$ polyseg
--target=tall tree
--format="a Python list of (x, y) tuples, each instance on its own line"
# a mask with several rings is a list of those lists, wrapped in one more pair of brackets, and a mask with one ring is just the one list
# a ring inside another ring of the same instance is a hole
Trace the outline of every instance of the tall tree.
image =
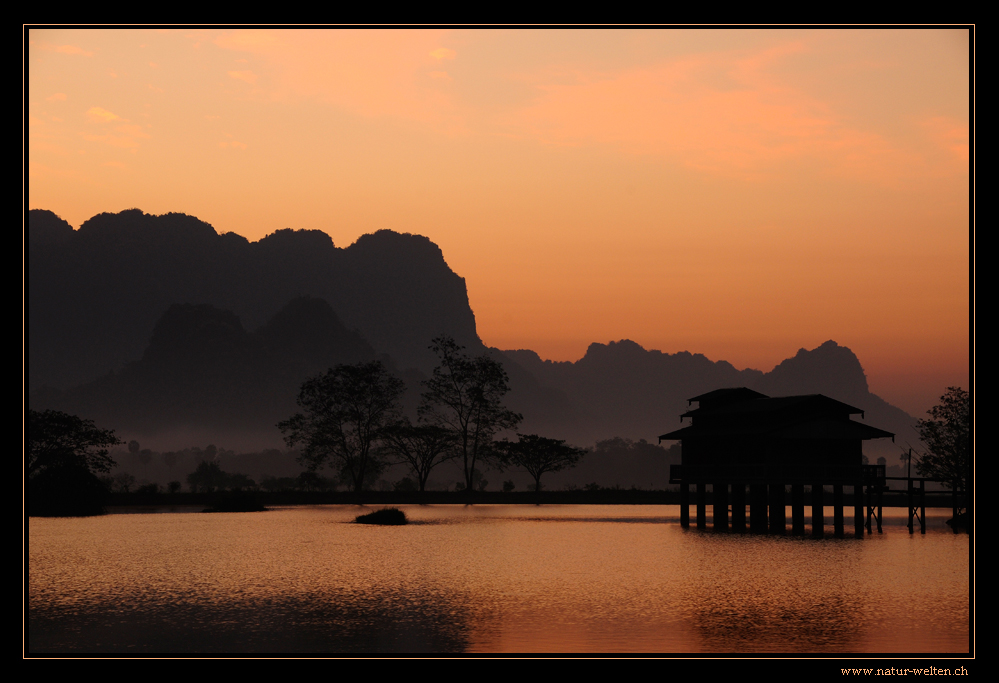
[(941, 403), (927, 411), (931, 419), (918, 419), (917, 430), (926, 448), (915, 467), (921, 476), (943, 479), (948, 485), (955, 481), (962, 490), (968, 490), (971, 460), (970, 452), (971, 410), (970, 394), (959, 387), (949, 387), (947, 391), (941, 398)]
[(400, 419), (399, 400), (406, 387), (401, 380), (390, 374), (380, 361), (350, 365), (342, 364), (305, 382), (302, 386), (297, 401), (302, 411), (278, 424), (290, 448), (300, 444), (304, 447), (299, 461), (315, 472), (328, 463), (350, 482), (355, 492), (360, 492), (383, 465), (376, 451), (376, 446), (386, 429)]
[(515, 428), (523, 419), (521, 415), (505, 408), (501, 400), (509, 390), (508, 377), (502, 365), (487, 354), (472, 358), (464, 352), (464, 348), (447, 334), (433, 339), (430, 349), (437, 355), (439, 363), (429, 380), (424, 381), (425, 391), (418, 411), (421, 421), (449, 430), (454, 437), (457, 456), (462, 460), (467, 492), (473, 492), (475, 468), (496, 455), (492, 447), (494, 436), (501, 431)]
[(419, 492), (424, 492), (431, 470), (442, 462), (458, 456), (455, 450), (456, 442), (454, 432), (437, 425), (421, 424), (414, 426), (406, 419), (386, 430), (383, 441), (385, 452), (397, 462), (408, 465), (417, 479)]
[(503, 454), (504, 464), (520, 467), (528, 472), (535, 480), (535, 491), (539, 494), (541, 490), (540, 477), (547, 472), (555, 472), (574, 467), (586, 453), (585, 449), (566, 445), (565, 441), (543, 437), (534, 434), (528, 435), (518, 434), (518, 442), (503, 441), (497, 442), (497, 447)]

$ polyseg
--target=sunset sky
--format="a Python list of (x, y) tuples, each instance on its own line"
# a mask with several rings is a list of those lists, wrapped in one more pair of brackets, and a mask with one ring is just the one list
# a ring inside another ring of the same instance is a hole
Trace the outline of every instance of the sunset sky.
[(323, 229), (341, 248), (380, 228), (422, 234), (439, 244), (450, 267), (464, 277), (482, 341), (500, 349), (530, 348), (553, 360), (577, 360), (591, 342), (631, 339), (652, 350), (693, 352), (766, 372), (788, 356), (831, 339), (854, 350), (864, 365), (872, 391), (918, 417), (951, 385), (969, 386), (970, 84), (968, 30), (193, 30), (41, 30), (27, 33), (27, 208), (50, 209), (76, 227), (95, 214), (137, 207), (148, 213), (183, 212), (255, 241), (280, 228)]

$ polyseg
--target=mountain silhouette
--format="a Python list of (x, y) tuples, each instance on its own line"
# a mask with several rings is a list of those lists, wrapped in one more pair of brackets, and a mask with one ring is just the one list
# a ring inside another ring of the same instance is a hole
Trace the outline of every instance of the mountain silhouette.
[[(302, 381), (338, 364), (373, 360), (380, 356), (358, 333), (347, 330), (324, 300), (300, 296), (289, 303), (255, 332), (247, 332), (236, 315), (207, 304), (175, 304), (169, 307), (155, 324), (150, 341), (140, 359), (102, 377), (66, 391), (37, 392), (29, 399), (33, 404), (88, 416), (123, 430), (150, 435), (178, 429), (273, 432), (275, 424), (295, 411), (295, 401)], [(394, 367), (391, 358), (381, 356), (389, 367)]]
[(261, 326), (293, 298), (309, 295), (326, 301), (349, 330), (355, 330), (381, 352), (390, 354), (403, 368), (414, 367), (428, 373), (435, 361), (428, 347), (431, 338), (445, 332), (476, 353), (485, 350), (477, 336), (464, 280), (449, 269), (439, 248), (425, 237), (386, 231), (364, 236), (345, 249), (337, 248), (327, 234), (314, 230), (280, 230), (254, 243), (232, 233), (219, 235), (211, 225), (188, 215), (174, 213), (156, 216), (134, 210), (96, 215), (75, 230), (50, 211), (32, 210), (28, 214), (27, 287), (27, 345), (29, 390), (73, 387), (120, 368), (142, 355), (160, 315), (173, 304), (206, 304), (234, 313), (250, 330)]
[[(407, 381), (406, 410), (415, 415), (421, 382), (437, 363), (428, 342), (442, 333), (450, 334), (472, 355), (489, 352), (506, 366), (512, 389), (506, 404), (526, 417), (520, 429), (585, 446), (617, 437), (634, 441), (605, 448), (606, 453), (641, 453), (647, 460), (655, 450), (643, 445), (676, 424), (690, 397), (720, 388), (746, 386), (771, 396), (821, 393), (866, 411), (864, 421), (897, 434), (912, 434), (913, 418), (871, 393), (861, 363), (851, 350), (830, 340), (812, 350), (802, 349), (767, 373), (684, 351), (672, 354), (646, 349), (631, 340), (593, 343), (578, 362), (544, 361), (534, 351), (486, 349), (477, 336), (464, 280), (449, 268), (439, 247), (425, 237), (380, 230), (341, 250), (324, 231), (281, 229), (254, 243), (232, 233), (219, 235), (211, 225), (185, 214), (149, 215), (136, 209), (93, 217), (76, 230), (49, 210), (28, 212), (28, 382), (31, 407), (62, 409), (123, 429), (155, 434), (195, 427), (203, 430), (266, 434), (269, 445), (276, 441), (275, 423), (293, 413), (300, 382), (336, 364), (381, 359)], [(896, 462), (898, 446), (877, 444), (887, 457)]]
[[(738, 370), (727, 361), (711, 361), (702, 355), (683, 352), (671, 354), (645, 349), (629, 339), (605, 344), (592, 343), (583, 358), (575, 362), (544, 361), (530, 350), (503, 351), (509, 363), (532, 373), (541, 389), (556, 394), (564, 403), (561, 417), (526, 413), (522, 431), (559, 434), (583, 444), (616, 436), (654, 441), (656, 426), (678, 425), (679, 415), (688, 409), (688, 398), (721, 388), (745, 386), (771, 396), (821, 393), (864, 410), (865, 422), (900, 435), (913, 434), (914, 418), (870, 392), (862, 366), (853, 352), (831, 340), (810, 351), (803, 349), (767, 373), (752, 369)], [(891, 443), (866, 442), (864, 447), (872, 461), (882, 455), (897, 463), (899, 447)], [(522, 387), (511, 381), (515, 395)]]
[(801, 347), (794, 357), (784, 360), (760, 380), (759, 384), (752, 388), (770, 395), (794, 395), (814, 393), (821, 393), (845, 402), (849, 399), (864, 398), (869, 392), (867, 379), (859, 360), (851, 350), (830, 340), (810, 351)]

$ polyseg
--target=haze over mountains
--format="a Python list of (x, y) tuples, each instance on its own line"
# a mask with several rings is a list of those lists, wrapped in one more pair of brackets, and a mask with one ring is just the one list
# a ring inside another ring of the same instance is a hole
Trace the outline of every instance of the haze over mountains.
[[(421, 381), (436, 364), (428, 348), (431, 338), (448, 333), (474, 354), (490, 352), (505, 364), (513, 387), (507, 405), (525, 416), (521, 429), (587, 446), (612, 437), (650, 440), (676, 427), (689, 397), (722, 387), (747, 386), (772, 396), (819, 392), (865, 410), (865, 422), (897, 434), (899, 443), (914, 441), (913, 418), (870, 393), (860, 361), (849, 349), (829, 341), (812, 350), (803, 349), (766, 374), (686, 352), (671, 354), (645, 349), (629, 340), (592, 344), (580, 361), (546, 362), (531, 350), (488, 350), (478, 337), (463, 278), (450, 270), (440, 249), (425, 237), (381, 230), (340, 249), (321, 231), (280, 230), (255, 243), (232, 233), (219, 235), (209, 224), (182, 214), (152, 216), (135, 209), (92, 217), (76, 230), (49, 211), (33, 210), (28, 214), (28, 401), (32, 408), (56, 408), (87, 417), (124, 435), (165, 444), (175, 434), (216, 434), (215, 441), (237, 449), (281, 445), (276, 423), (292, 414), (301, 381), (335, 364), (380, 358), (407, 382), (406, 410), (415, 412)], [(864, 450), (872, 460), (882, 454), (895, 464), (900, 446), (868, 441)]]

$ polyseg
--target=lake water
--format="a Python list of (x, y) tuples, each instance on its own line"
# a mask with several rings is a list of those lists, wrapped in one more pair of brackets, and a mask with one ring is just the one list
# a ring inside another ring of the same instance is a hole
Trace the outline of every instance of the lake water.
[(931, 511), (927, 535), (907, 534), (903, 510), (886, 510), (886, 533), (858, 539), (822, 539), (723, 534), (680, 528), (678, 506), (400, 506), (414, 523), (401, 527), (376, 527), (350, 523), (364, 509), (354, 506), (310, 506), (240, 514), (114, 514), (94, 518), (29, 520), (28, 653), (512, 653), (969, 653), (969, 536), (953, 533), (942, 523), (947, 511)]

